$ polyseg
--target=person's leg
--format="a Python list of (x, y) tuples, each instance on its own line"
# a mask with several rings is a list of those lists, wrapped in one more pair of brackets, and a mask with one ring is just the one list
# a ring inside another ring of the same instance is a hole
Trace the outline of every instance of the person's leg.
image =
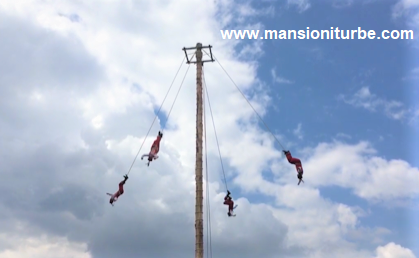
[(301, 162), (299, 162), (295, 164), (297, 172), (302, 175), (303, 174), (303, 170)]
[(153, 155), (153, 156), (157, 154), (159, 150), (159, 147), (154, 145), (153, 146), (150, 151), (150, 154), (148, 155)]
[(123, 182), (122, 180), (119, 184), (119, 195), (122, 195), (124, 192), (124, 188), (123, 187), (125, 183), (125, 179)]
[(285, 154), (289, 163), (293, 164), (297, 164), (302, 162), (298, 159), (293, 157), (292, 156), (290, 152), (286, 152), (286, 154)]

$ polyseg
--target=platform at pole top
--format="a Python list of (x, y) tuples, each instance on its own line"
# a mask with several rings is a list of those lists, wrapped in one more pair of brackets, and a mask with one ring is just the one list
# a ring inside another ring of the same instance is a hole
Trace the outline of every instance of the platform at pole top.
[(189, 64), (193, 63), (194, 64), (198, 62), (196, 61), (192, 61), (192, 59), (189, 59), (189, 57), (187, 51), (188, 50), (198, 50), (196, 51), (203, 49), (209, 49), (210, 55), (210, 59), (208, 60), (201, 60), (201, 63), (209, 62), (213, 62), (215, 61), (212, 54), (212, 47), (214, 47), (210, 45), (204, 46), (202, 46), (202, 43), (196, 43), (198, 44), (194, 47), (190, 47), (186, 48), (185, 46), (182, 50), (186, 53), (185, 54), (187, 61), (186, 63)]

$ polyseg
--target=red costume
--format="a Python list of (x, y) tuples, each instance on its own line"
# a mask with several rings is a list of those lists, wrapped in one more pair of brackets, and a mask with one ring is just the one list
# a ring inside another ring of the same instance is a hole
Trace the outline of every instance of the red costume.
[(160, 143), (162, 137), (162, 133), (161, 135), (159, 131), (159, 134), (156, 139), (153, 143), (151, 148), (149, 156), (150, 155), (156, 156), (159, 151)]
[(158, 157), (157, 153), (158, 155), (160, 144), (161, 139), (163, 135), (159, 130), (156, 140), (153, 143), (150, 151), (149, 154), (145, 154), (140, 158), (142, 159), (148, 156), (148, 166), (153, 159), (155, 159), (154, 160), (158, 158)]
[(224, 199), (224, 205), (228, 205), (229, 206), (228, 211), (228, 216), (236, 216), (232, 213), (234, 209), (234, 203), (231, 197), (230, 198), (230, 193), (231, 192), (227, 191), (227, 194)]
[(113, 203), (117, 201), (120, 196), (124, 193), (124, 189), (123, 187), (125, 183), (128, 178), (128, 177), (126, 174), (124, 177), (125, 179), (119, 183), (119, 188), (117, 192), (113, 194), (107, 193), (107, 195), (111, 196), (110, 200), (110, 204), (113, 205)]
[(302, 180), (303, 170), (302, 164), (300, 159), (292, 157), (291, 153), (288, 151), (284, 151), (285, 156), (286, 155), (288, 162), (295, 165), (298, 174), (297, 176), (300, 180), (299, 184), (298, 182), (299, 185)]

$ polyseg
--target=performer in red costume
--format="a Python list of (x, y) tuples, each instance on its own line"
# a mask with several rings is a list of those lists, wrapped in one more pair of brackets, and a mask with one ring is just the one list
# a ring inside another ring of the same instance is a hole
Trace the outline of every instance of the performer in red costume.
[(302, 164), (300, 159), (292, 157), (291, 153), (289, 151), (285, 151), (285, 150), (283, 151), (287, 158), (288, 162), (295, 165), (296, 167), (297, 172), (297, 176), (299, 180), (298, 185), (302, 182), (300, 181), (304, 182), (302, 178), (303, 174), (303, 169)]
[(159, 151), (161, 138), (162, 138), (163, 134), (159, 131), (156, 139), (153, 143), (150, 151), (149, 154), (144, 154), (141, 158), (142, 161), (144, 157), (148, 157), (148, 161), (147, 165), (149, 166), (150, 162), (158, 158), (158, 155), (157, 155)]

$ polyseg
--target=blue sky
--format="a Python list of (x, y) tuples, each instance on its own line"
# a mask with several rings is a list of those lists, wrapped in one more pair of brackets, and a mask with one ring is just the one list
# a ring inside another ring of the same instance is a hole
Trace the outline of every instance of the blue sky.
[[(297, 144), (290, 150), (298, 156), (299, 149), (337, 138), (338, 134), (343, 133), (351, 138), (339, 138), (347, 142), (370, 141), (378, 151), (378, 155), (390, 159), (403, 159), (415, 166), (419, 166), (417, 154), (419, 144), (417, 134), (419, 127), (418, 119), (411, 124), (404, 119), (393, 119), (387, 116), (381, 107), (373, 112), (361, 107), (355, 107), (344, 102), (339, 96), (343, 94), (350, 97), (363, 87), (367, 87), (377, 98), (389, 101), (397, 101), (414, 110), (419, 110), (419, 87), (419, 78), (409, 78), (410, 72), (419, 66), (418, 45), (411, 40), (292, 40), (264, 40), (264, 54), (260, 59), (258, 74), (268, 85), (273, 94), (279, 98), (265, 119), (270, 127), (275, 129)], [(298, 30), (307, 28), (320, 30), (332, 27), (351, 30), (360, 27), (365, 30), (375, 30), (377, 34), (384, 30), (397, 30), (410, 29), (402, 19), (396, 20), (392, 19), (393, 1), (379, 1), (364, 5), (360, 1), (344, 8), (335, 8), (329, 3), (312, 3), (312, 7), (302, 13), (289, 11), (277, 12), (272, 16), (267, 15), (259, 20), (267, 30)], [(372, 215), (361, 220), (363, 226), (383, 226), (392, 230), (399, 243), (412, 249), (418, 255), (419, 228), (417, 218), (419, 218), (418, 199), (406, 207), (387, 207), (370, 203), (353, 195), (349, 189), (333, 187), (319, 187), (322, 196), (331, 200), (361, 207), (371, 211)], [(292, 132), (301, 123), (305, 138), (299, 139)], [(292, 83), (276, 83), (272, 75), (273, 68), (276, 75)]]
[[(326, 0), (223, 0), (87, 1), (0, 0), (0, 81), (0, 172), (3, 194), (0, 203), (0, 258), (54, 258), (171, 257), (176, 258), (193, 256), (195, 244), (195, 195), (196, 69), (184, 63), (153, 127), (149, 130), (184, 55), (182, 47), (194, 47), (197, 42), (213, 46), (213, 53), (240, 88), (251, 96), (251, 100), (284, 147), (303, 162), (305, 183), (298, 186), (295, 167), (287, 162), (281, 150), (217, 63), (205, 63), (204, 76), (208, 89), (229, 190), (238, 207), (234, 218), (229, 218), (224, 203), (225, 189), (217, 145), (207, 109), (207, 148), (209, 181), (205, 183), (204, 199), (211, 204), (211, 221), (204, 212), (204, 241), (211, 237), (214, 257), (313, 258), (419, 258), (418, 188), (419, 180), (418, 140), (419, 118), (419, 40), (270, 40), (224, 40), (219, 33), (221, 29), (250, 29), (271, 30), (339, 29), (390, 30), (414, 29), (419, 36), (419, 0), (376, 1)], [(165, 129), (158, 158), (148, 166), (135, 155), (147, 153), (158, 132)], [(115, 191), (127, 170), (129, 174), (124, 193), (113, 208), (109, 203), (107, 192)], [(184, 74), (186, 78), (171, 114), (167, 117)], [(205, 228), (211, 222), (212, 235)]]

